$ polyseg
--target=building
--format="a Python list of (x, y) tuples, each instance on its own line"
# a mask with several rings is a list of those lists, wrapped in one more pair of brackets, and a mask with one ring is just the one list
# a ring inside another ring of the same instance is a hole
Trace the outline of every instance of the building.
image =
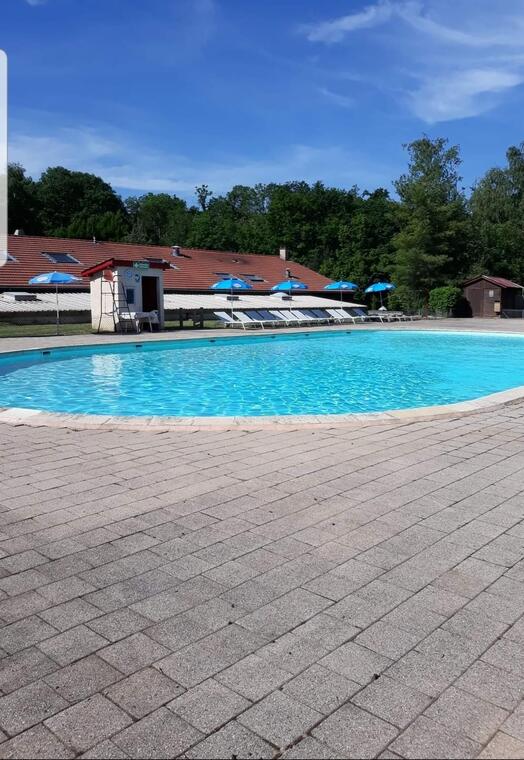
[(463, 294), (471, 309), (471, 317), (523, 317), (524, 310), (523, 286), (504, 278), (487, 275), (481, 275), (467, 281), (463, 285)]
[[(197, 317), (200, 322), (214, 309), (221, 308), (218, 295), (211, 294), (210, 287), (220, 279), (231, 276), (240, 278), (249, 283), (253, 289), (239, 297), (238, 308), (267, 308), (267, 300), (274, 285), (290, 276), (305, 283), (309, 289), (298, 297), (303, 306), (329, 305), (324, 287), (331, 280), (304, 266), (287, 260), (285, 249), (281, 249), (280, 255), (261, 255), (186, 248), (177, 246), (167, 247), (19, 235), (10, 235), (8, 239), (8, 260), (0, 270), (0, 320), (13, 319), (28, 322), (46, 322), (54, 307), (54, 290), (44, 286), (28, 286), (29, 279), (38, 274), (54, 270), (71, 274), (81, 278), (79, 282), (60, 289), (60, 303), (65, 321), (90, 321), (86, 312), (90, 310), (89, 280), (81, 273), (107, 260), (146, 261), (156, 264), (168, 263), (164, 273), (164, 307), (167, 319), (180, 320)], [(337, 294), (332, 304), (340, 305)]]
[[(273, 285), (286, 278), (286, 270), (290, 270), (293, 277), (306, 283), (310, 292), (315, 293), (321, 292), (329, 280), (325, 277), (302, 265), (287, 261), (284, 253), (277, 255), (248, 254), (184, 248), (177, 246), (167, 247), (18, 235), (10, 235), (8, 241), (8, 261), (4, 267), (0, 267), (0, 290), (43, 290), (45, 286), (28, 287), (28, 280), (39, 273), (55, 270), (81, 276), (81, 272), (107, 259), (144, 260), (156, 263), (167, 261), (170, 265), (164, 276), (164, 288), (167, 293), (208, 293), (212, 284), (224, 277), (238, 277), (248, 282), (256, 293), (268, 293)], [(85, 279), (70, 291), (88, 291), (89, 281)]]

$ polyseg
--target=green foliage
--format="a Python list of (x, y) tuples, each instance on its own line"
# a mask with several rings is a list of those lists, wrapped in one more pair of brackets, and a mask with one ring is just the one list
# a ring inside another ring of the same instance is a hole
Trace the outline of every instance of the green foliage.
[(41, 234), (42, 230), (39, 220), (39, 206), (36, 191), (36, 184), (30, 177), (26, 176), (25, 169), (18, 164), (10, 164), (8, 168), (8, 206), (9, 214), (8, 229), (11, 234), (18, 229), (23, 229), (26, 234)]
[(455, 286), (443, 286), (431, 290), (429, 294), (429, 307), (432, 313), (439, 315), (445, 315), (447, 316), (453, 313), (462, 297), (462, 293), (461, 289)]
[(126, 214), (123, 202), (110, 186), (99, 177), (91, 174), (69, 170), (62, 167), (54, 167), (46, 170), (36, 184), (36, 195), (39, 205), (39, 218), (44, 235), (59, 236), (72, 225), (96, 216), (100, 216), (108, 212)]
[(399, 199), (392, 199), (385, 188), (362, 192), (358, 188), (342, 189), (302, 181), (234, 186), (229, 192), (216, 196), (205, 183), (195, 189), (196, 205), (190, 206), (182, 199), (166, 193), (149, 193), (124, 200), (101, 177), (60, 167), (49, 167), (37, 181), (30, 178), (19, 164), (8, 167), (9, 232), (21, 227), (28, 234), (120, 241), (166, 246), (181, 245), (232, 251), (274, 254), (284, 245), (291, 261), (302, 263), (333, 279), (349, 279), (360, 284), (362, 292), (372, 280), (392, 280), (398, 287), (386, 297), (390, 307), (412, 312), (426, 309), (431, 295), (431, 305), (447, 285), (456, 293), (456, 286), (466, 277), (486, 272), (524, 282), (524, 144), (508, 149), (506, 167), (490, 169), (474, 188), (468, 202), (461, 186), (459, 149), (444, 139), (424, 136), (407, 145), (408, 169), (394, 184)]
[(408, 172), (394, 183), (400, 199), (399, 212), (400, 229), (393, 239), (396, 255), (394, 278), (397, 283), (410, 289), (417, 298), (425, 302), (431, 289), (462, 274), (468, 249), (468, 222), (465, 196), (459, 186), (461, 178), (457, 172), (461, 162), (458, 146), (448, 147), (447, 140), (440, 138), (433, 140), (426, 136), (407, 145), (409, 155)]
[(469, 274), (491, 273), (507, 277), (518, 282), (524, 280), (524, 143), (517, 147), (511, 147), (506, 153), (507, 163), (505, 168), (495, 168), (488, 171), (475, 187), (470, 200), (471, 218), (477, 246), (476, 257)]
[(126, 238), (127, 242), (169, 246), (182, 244), (187, 238), (191, 224), (191, 220), (186, 203), (182, 199), (163, 193), (157, 194), (149, 193), (140, 197), (131, 197), (127, 199), (126, 206), (130, 228), (129, 232)]

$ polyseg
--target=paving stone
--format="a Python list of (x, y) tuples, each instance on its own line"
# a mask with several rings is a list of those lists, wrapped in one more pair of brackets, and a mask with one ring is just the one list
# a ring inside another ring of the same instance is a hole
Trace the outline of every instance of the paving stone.
[(424, 606), (423, 602), (415, 596), (402, 603), (390, 612), (384, 617), (382, 622), (393, 625), (403, 630), (416, 632), (422, 634), (429, 634), (445, 622), (447, 618), (443, 615), (436, 613)]
[(0, 571), (4, 570), (11, 574), (16, 574), (26, 570), (48, 562), (48, 559), (34, 550), (28, 550), (28, 551), (6, 557), (0, 560)]
[(293, 628), (324, 609), (330, 604), (324, 597), (302, 589), (296, 589), (283, 596), (271, 603), (240, 619), (239, 624), (253, 631), (258, 631), (269, 636), (278, 636)]
[(133, 610), (125, 608), (110, 613), (89, 621), (89, 627), (96, 632), (111, 642), (115, 642), (141, 630), (151, 625), (151, 621), (147, 618), (143, 617)]
[(417, 645), (417, 649), (423, 653), (433, 656), (443, 662), (449, 663), (461, 670), (464, 670), (477, 659), (485, 648), (486, 645), (475, 640), (456, 635), (441, 628), (435, 631)]
[(54, 736), (51, 732), (42, 725), (38, 725), (28, 730), (6, 742), (0, 744), (0, 758), (5, 759), (17, 759), (26, 758), (29, 760), (35, 758), (48, 758), (51, 760), (62, 758), (74, 758), (74, 753)]
[(286, 760), (334, 760), (339, 757), (335, 750), (311, 737), (307, 736), (297, 744), (290, 749), (284, 752), (281, 757)]
[(94, 695), (64, 710), (46, 721), (45, 725), (65, 744), (70, 747), (76, 752), (83, 752), (131, 723), (131, 719), (123, 711), (99, 694)]
[(124, 760), (129, 757), (129, 756), (109, 740), (102, 742), (80, 756), (81, 760)]
[(290, 673), (254, 654), (246, 657), (216, 675), (215, 679), (244, 697), (252, 701), (257, 701), (278, 687), (291, 678)]
[(153, 621), (161, 621), (187, 610), (224, 592), (224, 587), (213, 581), (202, 576), (198, 576), (182, 583), (178, 587), (164, 591), (143, 601), (135, 603), (132, 607), (136, 612), (149, 618)]
[(128, 675), (148, 666), (169, 654), (169, 650), (162, 646), (145, 635), (141, 633), (136, 633), (103, 649), (99, 652), (99, 656), (121, 672)]
[(52, 604), (57, 605), (88, 593), (94, 590), (93, 586), (80, 578), (74, 577), (69, 577), (44, 586), (39, 588), (39, 593), (50, 601)]
[(42, 677), (56, 670), (59, 666), (55, 662), (45, 655), (40, 650), (33, 648), (29, 648), (4, 658), (1, 660), (0, 675), (0, 691), (6, 694)]
[(507, 719), (501, 727), (501, 730), (517, 739), (518, 739), (524, 742), (524, 703), (521, 703)]
[(482, 656), (483, 661), (524, 678), (524, 647), (510, 640), (504, 639), (495, 643)]
[(146, 668), (104, 690), (105, 695), (135, 718), (139, 719), (152, 712), (161, 706), (183, 693), (185, 689), (153, 668)]
[(205, 733), (209, 733), (234, 718), (250, 706), (251, 702), (245, 699), (215, 680), (210, 679), (189, 690), (168, 704), (168, 708), (192, 725)]
[(215, 760), (219, 758), (255, 758), (262, 760), (273, 758), (276, 748), (236, 721), (231, 721), (226, 726), (210, 736), (186, 752), (185, 756), (191, 760)]
[(238, 722), (276, 746), (283, 748), (305, 733), (315, 725), (322, 718), (322, 714), (278, 691), (271, 694), (245, 712), (238, 718)]
[(358, 684), (320, 665), (314, 665), (284, 685), (281, 690), (285, 694), (302, 702), (312, 708), (326, 715), (332, 712), (362, 687)]
[(320, 660), (321, 665), (342, 675), (351, 680), (363, 685), (368, 683), (392, 663), (390, 659), (357, 644), (349, 642)]
[(187, 688), (194, 686), (228, 667), (260, 647), (266, 641), (260, 636), (235, 625), (231, 625), (204, 638), (178, 651), (155, 664), (158, 669), (169, 677)]
[(312, 733), (315, 738), (335, 749), (342, 756), (348, 758), (374, 758), (394, 739), (398, 732), (393, 726), (351, 704), (343, 705), (343, 706), (323, 721)]
[(64, 631), (68, 629), (97, 617), (100, 615), (100, 610), (82, 599), (73, 599), (40, 612), (39, 616), (59, 631)]
[(481, 744), (485, 744), (505, 720), (507, 716), (506, 711), (461, 690), (450, 687), (427, 709), (425, 715), (437, 722), (443, 724), (456, 731)]
[(39, 644), (39, 648), (61, 665), (67, 665), (96, 651), (107, 644), (106, 640), (82, 624), (51, 638), (49, 638)]
[(430, 655), (427, 656), (417, 651), (411, 651), (390, 667), (386, 673), (389, 677), (433, 697), (437, 696), (456, 679), (462, 669), (452, 662), (444, 661)]
[(485, 562), (475, 559), (469, 558), (455, 568), (437, 578), (433, 584), (438, 587), (444, 588), (457, 594), (471, 598), (475, 596), (496, 580), (504, 572), (504, 568)]
[(49, 625), (38, 617), (34, 616), (30, 616), (5, 627), (2, 630), (2, 636), (1, 640), (3, 649), (10, 653), (14, 653), (50, 638), (56, 634), (56, 629)]
[(443, 624), (442, 628), (458, 635), (478, 642), (486, 647), (492, 643), (506, 631), (507, 627), (505, 623), (488, 618), (484, 614), (476, 612), (466, 608), (458, 612)]
[(161, 708), (112, 737), (112, 742), (133, 758), (172, 758), (180, 754), (204, 737), (202, 733), (186, 723), (172, 712), (165, 708)]
[(478, 756), (481, 760), (521, 760), (524, 756), (524, 742), (521, 741), (503, 732), (498, 732)]
[(426, 709), (431, 701), (428, 696), (420, 692), (382, 675), (352, 698), (352, 702), (358, 706), (400, 728), (404, 728)]
[(15, 596), (42, 586), (48, 583), (48, 578), (40, 571), (31, 569), (17, 574), (0, 579), (0, 589), (10, 596)]
[(45, 682), (70, 703), (82, 700), (109, 685), (122, 678), (122, 674), (96, 655), (90, 655), (45, 677)]
[(413, 631), (404, 630), (383, 621), (379, 621), (354, 638), (355, 643), (361, 645), (392, 659), (397, 659), (416, 646), (424, 635)]
[(17, 621), (29, 616), (33, 615), (50, 606), (49, 601), (35, 591), (29, 591), (15, 597), (2, 599), (0, 602), (0, 618), (7, 624)]
[(424, 758), (469, 758), (476, 757), (481, 749), (481, 745), (466, 738), (463, 734), (456, 732), (425, 717), (421, 716), (398, 737), (391, 745), (391, 749), (405, 758), (413, 758), (422, 760)]
[(259, 657), (286, 671), (291, 674), (296, 674), (302, 671), (307, 667), (316, 662), (330, 650), (323, 643), (305, 636), (292, 633), (287, 633), (259, 649), (257, 653)]
[(471, 665), (468, 669), (456, 682), (457, 687), (488, 701), (500, 707), (510, 710), (514, 709), (524, 697), (524, 678), (479, 660)]
[(59, 696), (48, 686), (42, 682), (35, 682), (19, 689), (6, 696), (0, 698), (0, 727), (8, 734), (12, 736), (42, 721), (67, 706), (67, 702)]
[(418, 592), (414, 598), (428, 609), (438, 614), (449, 617), (466, 604), (470, 603), (468, 597), (460, 595), (446, 589), (437, 587), (430, 585)]

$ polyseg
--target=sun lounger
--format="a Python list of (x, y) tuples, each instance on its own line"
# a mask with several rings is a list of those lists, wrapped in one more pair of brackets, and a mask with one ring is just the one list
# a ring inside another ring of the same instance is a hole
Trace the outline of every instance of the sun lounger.
[(275, 326), (273, 325), (281, 323), (281, 320), (269, 314), (270, 313), (265, 314), (260, 310), (249, 309), (244, 312), (248, 317), (254, 321), (260, 321), (262, 325)]
[(247, 315), (247, 313), (241, 311), (237, 311), (236, 314), (237, 319), (243, 324), (244, 328), (249, 327), (260, 327), (264, 330), (265, 325), (263, 320), (259, 319), (254, 319)]
[[(229, 313), (221, 311), (215, 311), (214, 314), (218, 319), (221, 323), (227, 327), (233, 326), (234, 327), (240, 327), (241, 323), (237, 320), (232, 317)], [(242, 325), (244, 328), (245, 329), (244, 325)]]
[(273, 323), (275, 325), (283, 325), (288, 323), (284, 315), (279, 315), (279, 313), (273, 313), (266, 309), (258, 309), (257, 312), (265, 321)]
[(285, 321), (286, 325), (290, 326), (298, 324), (299, 321), (293, 316), (289, 310), (285, 310), (279, 311), (280, 310), (270, 309), (269, 313)]
[(326, 310), (310, 308), (305, 309), (300, 309), (300, 312), (305, 315), (310, 317), (317, 322), (324, 323), (328, 323), (332, 321), (332, 317), (324, 311)]
[(299, 323), (304, 324), (313, 324), (318, 322), (319, 320), (311, 317), (304, 314), (299, 310), (295, 309), (290, 310), (291, 315), (295, 317)]

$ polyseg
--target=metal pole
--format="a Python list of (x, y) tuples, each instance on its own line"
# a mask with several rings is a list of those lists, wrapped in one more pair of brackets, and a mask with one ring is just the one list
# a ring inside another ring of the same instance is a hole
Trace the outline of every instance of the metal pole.
[(59, 323), (60, 325), (59, 309), (58, 288), (58, 284), (55, 285), (56, 291), (56, 334), (59, 335)]

